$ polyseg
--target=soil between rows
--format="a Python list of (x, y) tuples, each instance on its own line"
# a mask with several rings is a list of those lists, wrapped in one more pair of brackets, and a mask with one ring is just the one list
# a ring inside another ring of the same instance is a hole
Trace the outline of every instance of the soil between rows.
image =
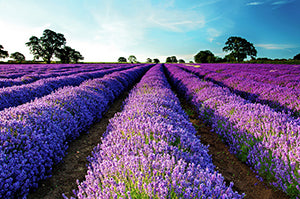
[[(77, 188), (76, 180), (83, 181), (87, 172), (87, 166), (88, 164), (87, 157), (91, 155), (93, 148), (99, 143), (103, 133), (104, 133), (109, 122), (109, 119), (113, 117), (115, 113), (121, 111), (123, 101), (125, 100), (128, 95), (128, 91), (114, 101), (108, 111), (103, 116), (100, 122), (96, 123), (90, 127), (88, 134), (83, 134), (74, 141), (70, 143), (67, 153), (62, 162), (53, 167), (52, 177), (42, 181), (39, 184), (39, 188), (35, 191), (30, 193), (27, 197), (29, 199), (45, 199), (62, 198), (62, 192), (68, 197), (74, 196), (72, 191)], [(217, 169), (223, 176), (228, 185), (230, 181), (234, 182), (234, 187), (232, 188), (240, 193), (245, 193), (247, 199), (288, 199), (289, 197), (281, 191), (276, 191), (270, 188), (256, 178), (256, 174), (252, 172), (250, 168), (245, 164), (239, 161), (234, 155), (230, 154), (228, 148), (221, 140), (216, 133), (210, 132), (211, 129), (200, 120), (193, 106), (181, 99), (182, 106), (189, 116), (191, 121), (196, 128), (201, 140), (203, 144), (209, 145), (209, 153), (212, 157), (213, 162)]]
[(84, 133), (70, 143), (68, 148), (67, 153), (62, 162), (57, 165), (53, 167), (52, 177), (49, 178), (40, 182), (37, 190), (31, 193), (26, 197), (29, 199), (55, 199), (62, 198), (62, 192), (68, 197), (74, 196), (73, 190), (78, 188), (76, 182), (77, 178), (81, 183), (85, 178), (86, 173), (87, 175), (87, 166), (89, 163), (86, 157), (90, 156), (95, 146), (100, 143), (100, 139), (105, 131), (110, 119), (114, 116), (115, 113), (121, 111), (123, 101), (127, 98), (129, 92), (125, 92), (125, 93), (118, 97), (111, 105), (107, 112), (105, 113), (100, 121), (92, 125), (89, 129), (88, 134)]
[(209, 146), (209, 154), (211, 155), (213, 163), (216, 167), (216, 171), (217, 170), (221, 173), (225, 180), (227, 185), (232, 181), (234, 184), (233, 190), (246, 194), (245, 199), (287, 199), (289, 198), (283, 191), (279, 190), (275, 190), (267, 185), (256, 178), (256, 174), (244, 163), (238, 160), (239, 159), (229, 152), (229, 147), (224, 144), (219, 137), (215, 132), (211, 132), (211, 128), (205, 124), (199, 118), (199, 116), (196, 112), (195, 107), (188, 103), (184, 99), (180, 98), (182, 106), (187, 114), (188, 113), (190, 120), (196, 129), (202, 143)]

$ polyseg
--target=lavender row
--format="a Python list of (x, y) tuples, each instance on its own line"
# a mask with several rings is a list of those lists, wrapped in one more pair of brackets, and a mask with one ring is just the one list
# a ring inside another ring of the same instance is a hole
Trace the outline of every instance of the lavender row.
[[(206, 80), (211, 80), (219, 84), (230, 88), (235, 93), (240, 95), (244, 98), (251, 101), (268, 105), (278, 111), (292, 112), (290, 113), (298, 118), (300, 115), (300, 90), (281, 86), (274, 84), (265, 83), (250, 79), (245, 78), (238, 75), (229, 76), (225, 74), (221, 73), (211, 73), (204, 77), (203, 74), (202, 68), (187, 67), (181, 64), (180, 67), (184, 68), (191, 72), (198, 75)], [(256, 75), (253, 73), (252, 77)]]
[(197, 76), (189, 73), (180, 68), (171, 65), (167, 65), (168, 70), (173, 83), (181, 94), (186, 96), (198, 109), (201, 118), (210, 123), (214, 131), (220, 135), (230, 147), (232, 152), (238, 156), (241, 160), (246, 162), (259, 174), (273, 185), (279, 187), (291, 196), (297, 196), (300, 192), (300, 171), (299, 167), (300, 157), (300, 121), (294, 119), (283, 113), (279, 113), (267, 106), (250, 102), (230, 92), (229, 88), (224, 88), (209, 82), (203, 81)]
[(97, 79), (85, 81), (79, 87), (64, 87), (49, 95), (35, 100), (32, 102), (17, 107), (6, 109), (0, 112), (0, 198), (25, 198), (31, 188), (36, 188), (39, 181), (51, 176), (52, 166), (61, 161), (64, 155), (70, 141), (78, 136), (81, 132), (86, 130), (94, 122), (100, 119), (112, 101), (146, 72), (151, 65), (145, 65), (122, 71), (113, 73)]
[(127, 69), (132, 67), (134, 67), (130, 65), (126, 66), (103, 70), (98, 71), (81, 73), (73, 75), (53, 78), (42, 79), (37, 81), (30, 84), (23, 85), (19, 86), (8, 87), (6, 88), (0, 89), (0, 111), (5, 108), (17, 106), (43, 96), (47, 95), (59, 88), (66, 86), (77, 86), (86, 80), (90, 79), (103, 77), (106, 74)]
[[(281, 86), (291, 88), (300, 89), (299, 82), (300, 84), (300, 65), (283, 65), (261, 64), (201, 64), (200, 66), (201, 70), (207, 70), (204, 74), (208, 78), (212, 78), (217, 72), (224, 77), (222, 78), (227, 78), (233, 76), (257, 81), (258, 82), (266, 83)], [(189, 66), (194, 66), (199, 67), (199, 65), (193, 65), (195, 64)]]
[(67, 76), (79, 73), (96, 71), (113, 68), (116, 66), (110, 65), (83, 65), (80, 67), (68, 68), (68, 70), (64, 71), (62, 66), (56, 70), (55, 71), (51, 70), (48, 70), (43, 73), (40, 71), (28, 72), (24, 74), (20, 77), (12, 79), (8, 78), (0, 78), (0, 88), (20, 85), (27, 84), (37, 81), (37, 80), (50, 78), (52, 77)]
[(9, 78), (14, 79), (20, 77), (27, 74), (34, 73), (42, 74), (46, 73), (50, 73), (53, 71), (61, 72), (62, 71), (72, 70), (72, 69), (76, 68), (78, 69), (85, 65), (81, 64), (9, 64), (1, 65), (0, 63), (0, 78)]
[(78, 183), (78, 192), (75, 191), (77, 198), (196, 198), (242, 198), (243, 196), (232, 190), (232, 183), (227, 187), (222, 176), (213, 169), (215, 168), (209, 155), (207, 146), (202, 145), (195, 134), (196, 132), (180, 105), (179, 100), (171, 90), (163, 71), (162, 65), (156, 65), (145, 74), (141, 81), (131, 92), (129, 96), (125, 101), (123, 111), (117, 114), (111, 120), (101, 144), (95, 147), (92, 158), (90, 156), (90, 163), (85, 181)]
[[(33, 74), (49, 74), (57, 72), (69, 72), (75, 70), (82, 70), (90, 68), (90, 69), (99, 67), (99, 64), (9, 64), (1, 65), (0, 63), (0, 78), (9, 78), (14, 79), (20, 77), (24, 75)], [(115, 66), (115, 64), (109, 64), (109, 66)], [(101, 64), (102, 66), (105, 64)]]

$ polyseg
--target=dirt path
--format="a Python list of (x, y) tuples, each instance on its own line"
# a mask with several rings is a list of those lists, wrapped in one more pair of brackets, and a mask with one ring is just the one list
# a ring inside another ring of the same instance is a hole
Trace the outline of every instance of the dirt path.
[(229, 152), (228, 148), (221, 140), (215, 132), (211, 132), (211, 128), (206, 125), (199, 119), (194, 107), (189, 104), (185, 101), (181, 100), (184, 110), (189, 114), (190, 120), (196, 128), (198, 133), (201, 137), (201, 142), (204, 144), (209, 145), (209, 153), (212, 157), (213, 163), (218, 171), (222, 174), (227, 184), (231, 181), (234, 182), (234, 187), (232, 188), (240, 193), (246, 193), (246, 199), (287, 199), (289, 198), (284, 192), (280, 191), (276, 191), (268, 187), (263, 183), (256, 178), (256, 174), (245, 164), (240, 161), (233, 155)]
[(89, 130), (89, 134), (84, 134), (77, 138), (77, 139), (70, 143), (67, 153), (62, 162), (57, 165), (53, 167), (52, 177), (40, 182), (39, 187), (35, 192), (29, 194), (27, 198), (30, 199), (52, 199), (62, 198), (62, 192), (68, 197), (75, 196), (71, 191), (77, 188), (76, 180), (83, 181), (87, 172), (87, 166), (88, 164), (87, 157), (90, 156), (93, 149), (100, 141), (101, 136), (106, 130), (106, 128), (109, 122), (109, 119), (113, 117), (115, 113), (121, 111), (122, 102), (125, 100), (128, 95), (128, 91), (121, 96), (116, 99), (109, 109), (107, 113), (104, 114), (100, 122), (98, 122), (91, 126)]

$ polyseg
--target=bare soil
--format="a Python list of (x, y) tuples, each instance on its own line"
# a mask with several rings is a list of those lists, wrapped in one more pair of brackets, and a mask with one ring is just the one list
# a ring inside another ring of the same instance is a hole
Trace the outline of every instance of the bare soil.
[(182, 106), (189, 116), (191, 121), (195, 127), (202, 143), (209, 146), (209, 153), (212, 157), (213, 163), (218, 171), (222, 174), (228, 186), (231, 181), (235, 184), (233, 188), (237, 192), (246, 194), (245, 199), (287, 199), (289, 198), (284, 192), (279, 190), (275, 190), (269, 186), (262, 182), (256, 178), (256, 174), (251, 170), (249, 166), (242, 162), (237, 159), (234, 155), (229, 152), (229, 147), (224, 144), (216, 133), (211, 132), (211, 128), (199, 119), (199, 115), (196, 113), (196, 109), (192, 105), (181, 99)]
[[(27, 198), (32, 199), (45, 199), (62, 198), (62, 192), (68, 197), (74, 196), (72, 191), (77, 188), (76, 180), (83, 181), (87, 172), (87, 166), (88, 164), (87, 157), (90, 156), (93, 149), (100, 141), (101, 136), (104, 133), (109, 122), (109, 119), (113, 117), (115, 113), (121, 111), (122, 103), (129, 93), (125, 93), (113, 103), (107, 113), (104, 114), (100, 122), (94, 124), (89, 130), (89, 134), (84, 134), (79, 137), (70, 144), (68, 151), (62, 162), (55, 166), (54, 165), (52, 177), (40, 182), (37, 190), (29, 194)], [(289, 197), (283, 192), (278, 190), (274, 190), (256, 178), (256, 174), (245, 164), (240, 161), (233, 155), (229, 152), (228, 148), (221, 140), (216, 133), (211, 132), (210, 127), (203, 123), (199, 118), (193, 106), (181, 99), (183, 107), (190, 117), (190, 120), (196, 128), (199, 135), (201, 135), (201, 142), (204, 144), (209, 145), (209, 152), (212, 157), (213, 162), (217, 169), (223, 176), (227, 184), (232, 181), (234, 185), (233, 189), (241, 193), (246, 193), (246, 199), (288, 199)]]
[(112, 103), (108, 111), (105, 113), (100, 121), (92, 125), (88, 131), (90, 133), (84, 133), (75, 140), (70, 143), (67, 153), (62, 162), (53, 167), (52, 177), (47, 179), (40, 182), (38, 189), (31, 193), (26, 197), (29, 199), (55, 199), (62, 198), (62, 192), (68, 197), (74, 196), (73, 191), (75, 189), (77, 189), (77, 185), (76, 180), (78, 179), (81, 183), (85, 178), (86, 173), (87, 175), (87, 166), (89, 163), (86, 157), (90, 156), (93, 149), (99, 142), (100, 144), (100, 139), (105, 131), (107, 126), (109, 122), (109, 119), (113, 117), (115, 113), (121, 111), (122, 103), (126, 98), (128, 96), (128, 92), (126, 92)]

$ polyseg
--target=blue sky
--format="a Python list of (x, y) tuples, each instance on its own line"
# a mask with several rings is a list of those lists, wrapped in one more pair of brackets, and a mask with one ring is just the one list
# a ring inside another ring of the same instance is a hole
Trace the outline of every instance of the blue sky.
[(210, 50), (216, 55), (222, 57), (227, 54), (222, 51), (227, 39), (231, 36), (240, 36), (253, 43), (258, 52), (258, 57), (281, 58), (291, 58), (300, 52), (300, 0), (167, 0), (30, 0), (0, 0), (0, 43), (10, 54), (17, 51), (24, 54), (28, 60), (33, 58), (25, 44), (32, 35), (40, 37), (45, 29), (50, 29), (56, 32), (64, 34), (68, 45), (77, 50), (85, 57), (85, 61), (117, 61), (118, 57), (123, 56), (127, 58), (132, 54), (136, 56), (138, 61), (144, 62), (147, 57), (158, 58), (164, 62), (166, 57), (174, 55), (187, 61), (193, 60), (193, 56), (201, 50)]

